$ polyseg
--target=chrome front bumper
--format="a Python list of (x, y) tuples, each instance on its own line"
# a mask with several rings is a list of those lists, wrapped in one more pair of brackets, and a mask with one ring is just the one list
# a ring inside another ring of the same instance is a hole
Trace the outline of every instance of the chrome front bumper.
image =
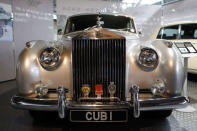
[[(48, 99), (48, 100), (33, 98), (26, 98), (22, 96), (21, 96), (16, 95), (11, 98), (11, 105), (16, 108), (23, 109), (33, 110), (44, 111), (58, 111), (58, 100), (52, 100)], [(157, 99), (139, 100), (140, 104), (140, 109), (141, 111), (160, 110), (166, 110), (178, 108), (182, 108), (186, 106), (189, 102), (190, 101), (183, 96), (179, 96), (177, 97), (167, 98)], [(129, 109), (133, 109), (133, 103), (129, 102), (125, 102), (104, 104), (86, 104), (69, 101), (68, 101), (65, 106), (65, 108), (70, 109), (122, 109), (124, 108)]]
[(62, 109), (62, 107), (58, 101), (59, 100), (42, 99), (32, 98), (28, 98), (16, 95), (12, 97), (11, 101), (11, 105), (16, 108), (23, 109), (33, 110), (48, 111), (58, 111), (59, 113), (60, 118), (64, 118), (64, 114), (62, 114), (65, 110), (74, 109), (86, 109), (91, 110), (116, 109), (116, 110), (120, 109), (124, 109), (133, 110), (134, 112), (134, 117), (139, 117), (139, 111), (143, 111), (160, 110), (167, 110), (172, 109), (185, 107), (189, 102), (189, 101), (186, 97), (182, 96), (167, 98), (140, 100), (139, 101), (140, 107), (136, 106), (137, 107), (134, 107), (134, 103), (137, 104), (134, 102), (126, 102), (112, 103), (104, 104), (96, 103), (92, 104), (88, 103), (79, 103), (71, 101), (65, 101), (64, 109)]
[(161, 98), (149, 99), (143, 100), (139, 99), (139, 88), (137, 85), (133, 85), (130, 89), (131, 97), (131, 101), (110, 102), (103, 104), (100, 102), (89, 103), (87, 102), (82, 102), (68, 101), (65, 99), (66, 89), (62, 87), (58, 87), (57, 91), (58, 95), (58, 99), (57, 100), (44, 98), (46, 99), (36, 98), (30, 98), (19, 96), (13, 96), (11, 100), (11, 102), (12, 106), (17, 108), (24, 109), (32, 110), (51, 111), (58, 111), (59, 117), (64, 119), (65, 115), (65, 111), (71, 109), (78, 109), (99, 110), (107, 109), (111, 110), (124, 109), (133, 110), (133, 116), (137, 119), (140, 115), (140, 111), (161, 110), (167, 110), (177, 108), (185, 107), (189, 102), (189, 101), (186, 97), (182, 96), (166, 98)]

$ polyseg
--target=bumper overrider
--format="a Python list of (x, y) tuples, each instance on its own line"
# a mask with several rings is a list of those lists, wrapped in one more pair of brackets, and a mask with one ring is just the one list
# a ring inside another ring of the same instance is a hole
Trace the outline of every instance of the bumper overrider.
[(170, 110), (172, 109), (185, 107), (190, 102), (187, 98), (183, 96), (179, 96), (167, 98), (161, 98), (149, 99), (143, 100), (139, 99), (139, 87), (137, 86), (133, 86), (130, 88), (130, 92), (132, 97), (131, 101), (125, 101), (113, 103), (108, 103), (103, 104), (99, 103), (80, 103), (71, 101), (67, 101), (65, 96), (66, 92), (65, 88), (61, 87), (57, 88), (58, 98), (57, 100), (51, 99), (47, 99), (29, 98), (17, 95), (16, 95), (11, 98), (11, 105), (16, 108), (23, 109), (31, 110), (44, 111), (58, 111), (59, 117), (61, 118), (65, 118), (65, 111), (70, 110), (90, 110), (94, 111), (111, 110), (132, 110), (133, 112), (133, 116), (137, 119), (140, 115), (140, 111), (144, 111), (163, 110)]

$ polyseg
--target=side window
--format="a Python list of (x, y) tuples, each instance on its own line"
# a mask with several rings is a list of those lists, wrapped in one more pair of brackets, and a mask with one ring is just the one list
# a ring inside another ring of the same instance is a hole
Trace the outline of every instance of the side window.
[(194, 33), (194, 38), (197, 39), (197, 28)]
[(181, 26), (181, 39), (197, 39), (197, 24), (185, 24)]
[(177, 38), (178, 32), (178, 25), (173, 26), (166, 27), (163, 29), (163, 33), (161, 38), (163, 39), (172, 40)]

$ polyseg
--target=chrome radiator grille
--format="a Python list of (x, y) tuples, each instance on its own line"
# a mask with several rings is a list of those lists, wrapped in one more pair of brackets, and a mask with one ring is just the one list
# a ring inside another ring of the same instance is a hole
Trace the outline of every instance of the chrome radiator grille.
[(114, 82), (116, 86), (116, 90), (115, 97), (122, 99), (120, 100), (124, 100), (125, 96), (125, 79), (126, 57), (126, 44), (125, 39), (101, 39), (95, 40), (91, 39), (89, 40), (75, 39), (76, 40), (73, 40), (72, 48), (72, 52), (73, 74), (73, 85), (74, 91), (73, 89), (75, 99), (77, 100), (82, 97), (83, 97), (83, 93), (81, 91), (82, 85), (85, 84), (89, 84), (91, 88), (90, 92), (89, 97), (96, 97), (95, 92), (95, 87), (98, 83), (103, 85), (103, 93), (102, 97), (109, 97), (110, 95), (108, 89), (110, 82)]

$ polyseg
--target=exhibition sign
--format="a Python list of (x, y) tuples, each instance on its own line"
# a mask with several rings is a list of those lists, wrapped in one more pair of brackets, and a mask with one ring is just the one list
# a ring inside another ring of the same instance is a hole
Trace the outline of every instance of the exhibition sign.
[(2, 3), (0, 3), (0, 41), (13, 41), (13, 27), (12, 14), (12, 10), (11, 5), (6, 4)]

